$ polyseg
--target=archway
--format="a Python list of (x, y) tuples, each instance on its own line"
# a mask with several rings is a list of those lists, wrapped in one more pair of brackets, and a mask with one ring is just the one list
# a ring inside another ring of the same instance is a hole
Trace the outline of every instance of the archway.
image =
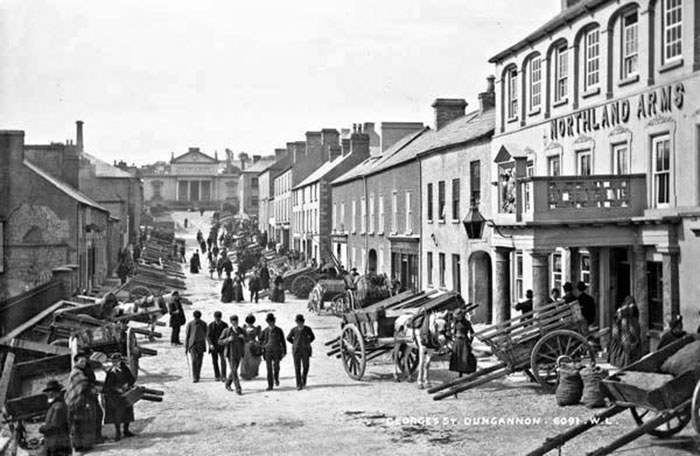
[(369, 250), (368, 259), (368, 272), (376, 272), (377, 270), (377, 253), (375, 249), (371, 249)]
[(475, 323), (491, 323), (492, 319), (492, 278), (491, 259), (488, 253), (480, 250), (473, 253), (469, 258), (469, 297), (468, 302), (479, 304), (478, 308), (475, 311), (472, 320)]

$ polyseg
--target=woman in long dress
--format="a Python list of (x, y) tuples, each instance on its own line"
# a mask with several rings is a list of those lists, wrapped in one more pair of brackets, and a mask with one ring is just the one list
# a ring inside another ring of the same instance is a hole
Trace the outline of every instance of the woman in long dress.
[(221, 303), (229, 303), (233, 302), (234, 288), (233, 280), (231, 279), (230, 274), (227, 273), (226, 278), (224, 279), (221, 291)]
[(244, 355), (240, 369), (240, 377), (246, 380), (250, 380), (258, 376), (259, 370), (259, 366), (261, 362), (261, 347), (259, 343), (259, 339), (261, 332), (261, 327), (254, 324), (256, 320), (254, 315), (250, 314), (246, 317), (244, 328), (245, 336)]
[(233, 281), (233, 301), (237, 302), (241, 302), (244, 301), (243, 290), (243, 289), (240, 278), (236, 275)]
[(477, 363), (476, 359), (472, 352), (471, 344), (474, 332), (471, 324), (467, 319), (462, 309), (457, 309), (454, 313), (454, 330), (455, 338), (449, 365), (449, 371), (458, 372), (460, 377), (464, 374), (472, 373), (476, 371)]
[(194, 254), (192, 256), (190, 260), (190, 272), (194, 274), (199, 273), (201, 266), (198, 250), (196, 250)]
[(622, 368), (640, 359), (642, 354), (641, 337), (641, 330), (639, 320), (639, 311), (634, 298), (631, 296), (627, 296), (622, 305), (616, 312), (616, 320), (612, 330), (611, 338), (609, 346), (609, 362), (615, 366)]

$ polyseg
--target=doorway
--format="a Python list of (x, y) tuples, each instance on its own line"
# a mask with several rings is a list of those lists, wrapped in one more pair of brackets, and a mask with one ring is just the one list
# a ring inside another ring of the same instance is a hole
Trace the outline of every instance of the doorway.
[(368, 260), (369, 272), (373, 272), (376, 273), (377, 269), (377, 253), (375, 249), (370, 249), (369, 251)]
[(489, 254), (484, 251), (477, 251), (472, 253), (468, 260), (469, 276), (469, 295), (468, 302), (478, 304), (478, 306), (474, 313), (472, 320), (475, 323), (491, 323), (492, 319), (492, 277), (491, 260)]

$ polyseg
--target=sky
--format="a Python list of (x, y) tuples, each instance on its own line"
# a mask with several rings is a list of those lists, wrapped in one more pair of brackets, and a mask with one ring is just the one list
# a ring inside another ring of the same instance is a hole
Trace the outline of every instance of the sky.
[(0, 129), (24, 130), (26, 144), (60, 142), (75, 138), (75, 120), (84, 120), (85, 151), (111, 163), (115, 159), (143, 165), (184, 153), (192, 146), (211, 154), (228, 149), (267, 156), (290, 141), (304, 140), (306, 131), (351, 127), (353, 123), (395, 121), (418, 121), (433, 125), (432, 101), (436, 98), (465, 98), (472, 108), (478, 106), (477, 94), (485, 89), (487, 76), (495, 71), (488, 59), (531, 32), (560, 11), (560, 0), (344, 0), (169, 1), (161, 0), (0, 0)]

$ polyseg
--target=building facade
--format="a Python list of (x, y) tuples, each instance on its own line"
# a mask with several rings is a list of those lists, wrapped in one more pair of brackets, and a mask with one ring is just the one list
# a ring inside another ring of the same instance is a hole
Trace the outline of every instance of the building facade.
[(258, 174), (259, 190), (258, 229), (264, 234), (267, 242), (276, 239), (275, 228), (274, 187), (274, 178), (280, 171), (288, 166), (287, 159), (287, 149), (275, 149), (275, 162), (270, 165)]
[(604, 328), (611, 324), (615, 310), (629, 294), (638, 302), (642, 330), (652, 349), (669, 316), (681, 313), (688, 329), (700, 324), (694, 298), (698, 293), (695, 276), (700, 250), (696, 235), (700, 234), (700, 118), (698, 112), (700, 81), (699, 1), (673, 0), (622, 2), (588, 0), (568, 3), (560, 13), (541, 28), (492, 58), (498, 74), (496, 134), (492, 146), (492, 172), (497, 183), (492, 192), (492, 211), (503, 236), (491, 237), (496, 250), (495, 287), (496, 320), (509, 318), (511, 305), (529, 288), (534, 290), (536, 308), (546, 302), (548, 291), (567, 282), (585, 281), (598, 304), (596, 323)]
[(251, 160), (246, 159), (241, 161), (241, 171), (238, 188), (239, 188), (239, 214), (244, 214), (250, 217), (258, 217), (259, 213), (260, 197), (260, 189), (259, 176), (261, 172), (275, 162), (275, 156), (267, 156), (253, 155)]

